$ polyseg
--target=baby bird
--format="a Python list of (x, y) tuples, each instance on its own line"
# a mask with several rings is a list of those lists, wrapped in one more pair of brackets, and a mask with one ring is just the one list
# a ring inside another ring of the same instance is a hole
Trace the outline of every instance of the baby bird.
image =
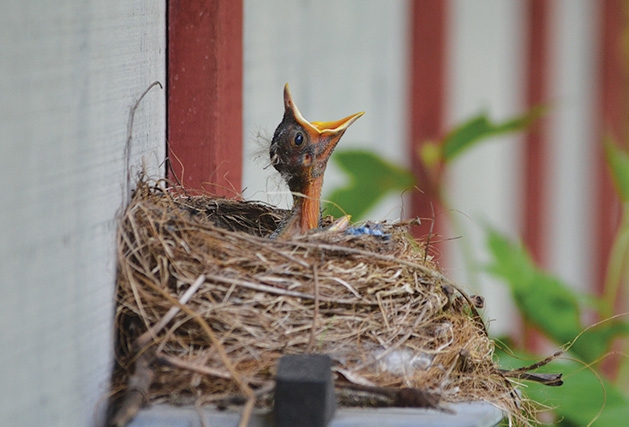
[(309, 122), (303, 117), (292, 99), (288, 84), (284, 88), (284, 102), (285, 112), (282, 120), (276, 129), (270, 147), (270, 155), (271, 163), (286, 181), (293, 196), (293, 208), (288, 218), (281, 224), (272, 237), (283, 239), (299, 234), (305, 233), (309, 230), (319, 226), (320, 216), (320, 200), (324, 174), (329, 158), (347, 128), (365, 112), (360, 112), (333, 122)]

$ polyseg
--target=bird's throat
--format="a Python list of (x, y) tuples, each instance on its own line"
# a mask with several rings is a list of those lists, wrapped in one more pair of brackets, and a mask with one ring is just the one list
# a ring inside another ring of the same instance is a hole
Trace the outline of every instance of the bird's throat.
[(277, 232), (276, 237), (280, 239), (285, 239), (300, 234), (304, 234), (309, 230), (319, 227), (320, 205), (320, 198), (322, 183), (322, 178), (317, 178), (307, 184), (299, 191), (294, 188), (292, 189), (294, 202), (292, 212), (286, 221)]
[(304, 194), (305, 197), (295, 196), (296, 203), (301, 203), (300, 225), (301, 233), (305, 233), (308, 230), (319, 227), (320, 209), (320, 200), (323, 181), (322, 177), (313, 180), (306, 188)]

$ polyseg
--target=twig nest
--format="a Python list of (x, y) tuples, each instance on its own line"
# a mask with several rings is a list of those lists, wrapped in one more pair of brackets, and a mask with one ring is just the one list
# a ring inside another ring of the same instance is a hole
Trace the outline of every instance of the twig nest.
[[(267, 238), (287, 213), (264, 204), (193, 196), (140, 182), (132, 201), (121, 218), (118, 237), (119, 257), (117, 324), (120, 356), (115, 382), (124, 390), (138, 355), (150, 353), (153, 378), (147, 397), (149, 402), (240, 404), (249, 391), (257, 396), (257, 405), (269, 405), (277, 361), (284, 354), (324, 353), (332, 357), (340, 405), (373, 405), (374, 398), (400, 389), (392, 403), (410, 407), (399, 400), (409, 389), (428, 393), (440, 408), (449, 402), (485, 400), (514, 415), (521, 411), (519, 398), (493, 361), (493, 345), (471, 299), (442, 275), (423, 244), (408, 235), (409, 224), (378, 224), (379, 233), (350, 233), (320, 230), (289, 240), (272, 240)], [(184, 303), (182, 298), (196, 281), (197, 287)], [(160, 329), (168, 312), (177, 313)]]

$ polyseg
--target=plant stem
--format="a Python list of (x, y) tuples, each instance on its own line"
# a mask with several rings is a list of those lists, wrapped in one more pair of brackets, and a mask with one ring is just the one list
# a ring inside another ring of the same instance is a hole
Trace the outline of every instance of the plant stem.
[[(623, 281), (629, 278), (629, 202), (625, 202), (623, 206), (623, 214), (621, 224), (616, 235), (610, 254), (607, 267), (603, 292), (603, 306), (601, 310), (601, 317), (606, 318), (612, 316), (617, 302)], [(626, 392), (628, 391), (627, 386), (629, 379), (629, 364), (625, 363), (621, 363), (613, 383), (622, 388)], [(623, 345), (625, 355), (629, 350), (629, 342), (624, 339)], [(629, 291), (628, 283), (625, 282), (625, 292)]]
[(622, 221), (612, 246), (607, 266), (603, 292), (603, 301), (604, 305), (601, 311), (601, 315), (605, 318), (612, 316), (614, 312), (615, 305), (617, 301), (619, 290), (624, 277), (629, 273), (628, 259), (629, 251), (629, 202), (626, 202), (623, 207), (623, 214)]

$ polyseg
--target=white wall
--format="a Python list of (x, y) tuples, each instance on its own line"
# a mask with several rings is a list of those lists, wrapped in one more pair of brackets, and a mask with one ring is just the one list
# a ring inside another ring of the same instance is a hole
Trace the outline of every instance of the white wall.
[(596, 189), (594, 169), (597, 153), (601, 148), (602, 142), (597, 140), (597, 98), (596, 89), (598, 44), (599, 3), (586, 0), (560, 0), (552, 3), (550, 26), (556, 30), (552, 33), (550, 50), (553, 59), (551, 80), (553, 106), (550, 116), (548, 139), (550, 143), (551, 183), (546, 202), (549, 207), (549, 224), (545, 242), (549, 250), (548, 266), (561, 277), (581, 291), (593, 290), (594, 274), (591, 260), (596, 258), (593, 253), (593, 232), (596, 222), (592, 208)]
[[(0, 201), (0, 338), (0, 426), (86, 426), (95, 423), (97, 410), (104, 408), (112, 359), (112, 326), (114, 307), (116, 214), (123, 200), (124, 152), (129, 111), (135, 100), (154, 79), (164, 82), (165, 58), (165, 2), (143, 1), (3, 1), (0, 23), (0, 168), (3, 177)], [(155, 88), (144, 100), (136, 114), (131, 164), (138, 165), (143, 155), (148, 160), (153, 174), (161, 174), (156, 162), (164, 157), (165, 108), (163, 91)]]
[[(259, 132), (270, 138), (283, 116), (283, 84), (289, 82), (294, 99), (304, 116), (311, 121), (336, 120), (359, 111), (367, 112), (345, 134), (337, 149), (362, 148), (374, 150), (390, 160), (406, 165), (406, 114), (405, 110), (407, 83), (408, 23), (407, 2), (400, 0), (383, 2), (375, 0), (334, 1), (292, 0), (245, 0), (244, 19), (244, 177), (245, 197), (287, 206), (291, 203), (290, 195), (273, 168), (262, 170), (268, 163), (268, 143), (255, 137)], [(402, 204), (399, 196), (393, 196), (367, 215), (373, 219), (399, 218)], [(344, 183), (344, 178), (331, 161), (326, 174), (324, 193)]]
[[(446, 237), (456, 239), (445, 243), (448, 273), (453, 278), (460, 281), (469, 291), (485, 296), (487, 304), (486, 318), (496, 320), (492, 325), (492, 333), (500, 334), (514, 329), (514, 309), (509, 300), (509, 291), (489, 275), (468, 269), (464, 261), (462, 248), (468, 248), (470, 257), (476, 262), (486, 263), (488, 257), (483, 226), (487, 223), (516, 238), (521, 222), (521, 136), (509, 135), (491, 139), (474, 148), (453, 163), (448, 176), (448, 190), (453, 216), (461, 229), (451, 229)], [(501, 122), (525, 111), (522, 84), (524, 77), (524, 2), (496, 0), (477, 0), (473, 2), (453, 0), (447, 24), (449, 31), (447, 91), (447, 130), (480, 113), (487, 113), (493, 121)]]

